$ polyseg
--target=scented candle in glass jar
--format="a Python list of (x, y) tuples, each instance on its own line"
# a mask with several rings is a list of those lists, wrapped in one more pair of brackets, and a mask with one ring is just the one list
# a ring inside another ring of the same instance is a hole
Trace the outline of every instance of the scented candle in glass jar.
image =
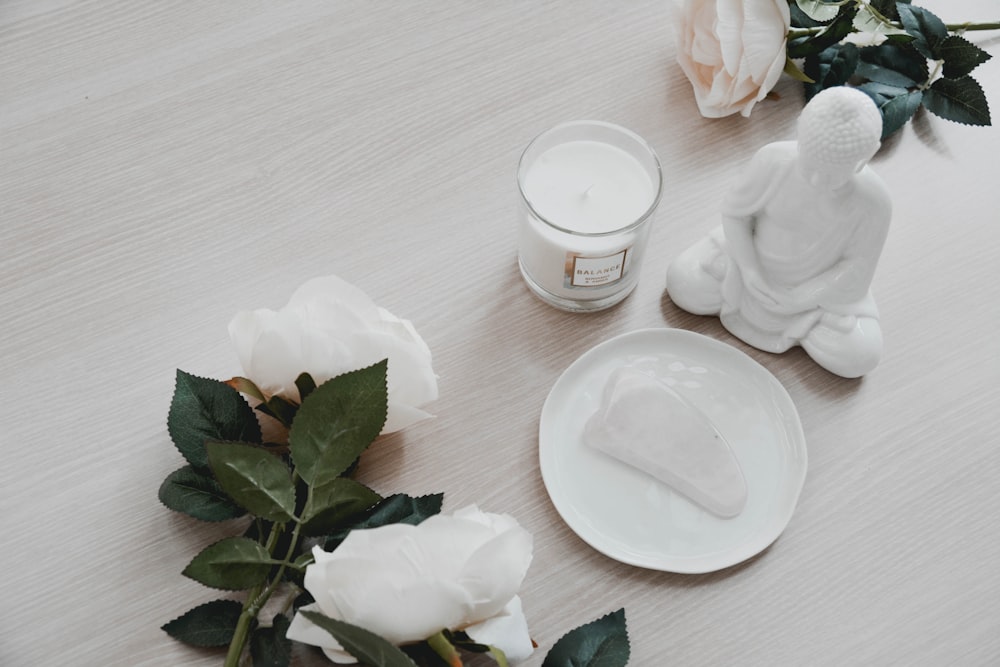
[(519, 267), (528, 286), (542, 300), (558, 308), (573, 311), (593, 311), (610, 307), (625, 298), (635, 287), (655, 211), (662, 189), (662, 174), (656, 153), (641, 137), (623, 127), (599, 121), (576, 121), (556, 126), (535, 138), (523, 152), (516, 175), (522, 204), (518, 244)]

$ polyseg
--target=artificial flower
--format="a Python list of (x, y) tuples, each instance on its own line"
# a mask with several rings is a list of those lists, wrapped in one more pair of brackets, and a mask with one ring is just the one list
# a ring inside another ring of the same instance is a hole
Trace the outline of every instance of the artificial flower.
[(244, 372), (267, 396), (278, 395), (298, 403), (299, 393), (294, 381), (299, 374), (307, 371), (318, 384), (338, 375), (388, 359), (388, 415), (381, 433), (395, 432), (430, 416), (421, 407), (437, 398), (438, 390), (429, 348), (409, 321), (400, 319), (374, 303), (362, 290), (335, 276), (311, 279), (296, 290), (285, 307), (277, 311), (266, 309), (239, 312), (230, 323), (229, 332)]
[[(517, 593), (532, 559), (532, 536), (510, 516), (481, 512), (474, 504), (447, 515), (434, 515), (418, 525), (392, 524), (371, 529), (353, 530), (332, 553), (314, 547), (314, 562), (307, 567), (303, 583), (316, 602), (303, 608), (368, 629), (397, 645), (422, 641), (444, 630), (464, 631), (475, 641), (492, 645), (504, 652), (510, 661), (525, 659), (533, 649)], [(293, 640), (320, 646), (331, 660), (342, 664), (355, 662), (330, 635), (297, 613), (286, 635)]]
[(724, 117), (738, 112), (745, 117), (749, 116), (755, 104), (769, 93), (783, 72), (786, 62), (786, 40), (790, 25), (790, 14), (787, 0), (684, 0), (681, 5), (673, 5), (673, 18), (677, 47), (677, 61), (692, 85), (699, 110), (704, 117)]

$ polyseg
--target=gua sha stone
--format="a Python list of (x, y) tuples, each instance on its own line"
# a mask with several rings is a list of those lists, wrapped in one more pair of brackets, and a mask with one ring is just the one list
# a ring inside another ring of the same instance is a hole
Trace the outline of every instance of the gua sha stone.
[(583, 437), (586, 444), (652, 476), (705, 509), (723, 518), (731, 518), (741, 513), (746, 504), (747, 488), (741, 468), (728, 443), (705, 416), (676, 391), (656, 378), (630, 367), (622, 367), (612, 373), (605, 386), (600, 407), (586, 424)]

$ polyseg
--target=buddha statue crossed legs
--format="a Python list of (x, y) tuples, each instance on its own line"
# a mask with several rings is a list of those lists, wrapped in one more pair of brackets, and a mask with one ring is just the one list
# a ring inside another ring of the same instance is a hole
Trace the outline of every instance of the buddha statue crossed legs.
[(672, 262), (667, 271), (667, 291), (676, 305), (695, 314), (719, 316), (724, 326), (743, 341), (765, 351), (779, 353), (799, 344), (819, 365), (842, 377), (858, 377), (874, 369), (881, 357), (882, 334), (870, 286), (888, 231), (891, 215), (891, 201), (884, 183), (867, 164), (880, 145), (882, 123), (879, 111), (866, 94), (846, 86), (823, 90), (808, 103), (799, 118), (797, 140), (769, 144), (756, 153), (743, 177), (722, 202), (722, 224)]

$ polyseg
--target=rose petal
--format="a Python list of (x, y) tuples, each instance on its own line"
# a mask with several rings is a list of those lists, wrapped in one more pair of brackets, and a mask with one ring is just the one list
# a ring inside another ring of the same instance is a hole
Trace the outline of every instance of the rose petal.
[(739, 112), (747, 116), (757, 102), (770, 92), (784, 68), (785, 58), (785, 42), (790, 20), (787, 0), (688, 0), (681, 9), (674, 11), (678, 63), (691, 84), (700, 113), (706, 117), (720, 117)]
[(474, 618), (487, 618), (499, 613), (511, 598), (516, 594), (522, 583), (532, 559), (532, 535), (522, 528), (505, 531), (481, 546), (472, 554), (458, 576), (458, 582), (471, 595), (472, 605), (468, 615)]
[(517, 662), (527, 659), (533, 651), (533, 645), (529, 632), (526, 618), (523, 612), (520, 597), (514, 596), (500, 614), (480, 623), (468, 627), (464, 630), (474, 642), (499, 648), (510, 662)]
[(313, 551), (314, 563), (307, 567), (303, 583), (313, 596), (317, 607), (327, 615), (364, 627), (396, 644), (422, 640), (446, 628), (455, 630), (478, 624), (499, 613), (504, 614), (508, 604), (515, 596), (531, 560), (531, 536), (510, 516), (485, 513), (470, 505), (450, 515), (434, 515), (417, 526), (396, 524), (350, 532), (338, 548), (328, 553), (316, 547)]
[(238, 313), (229, 324), (230, 335), (245, 375), (269, 395), (278, 395), (297, 402), (300, 398), (294, 381), (301, 373), (308, 372), (318, 384), (349, 371), (359, 370), (385, 359), (389, 359), (387, 382), (389, 412), (381, 433), (390, 433), (432, 416), (420, 408), (438, 397), (437, 377), (432, 368), (430, 349), (409, 321), (400, 319), (377, 305), (360, 289), (334, 275), (309, 280), (294, 292), (287, 305), (277, 312), (264, 309)]
[[(730, 0), (718, 0), (716, 4), (717, 12), (717, 19), (714, 30), (719, 42), (719, 46), (722, 57), (723, 67), (728, 74), (735, 75), (739, 68), (744, 49), (743, 34), (744, 21), (743, 10), (743, 3)], [(749, 0), (752, 5), (754, 0)]]

